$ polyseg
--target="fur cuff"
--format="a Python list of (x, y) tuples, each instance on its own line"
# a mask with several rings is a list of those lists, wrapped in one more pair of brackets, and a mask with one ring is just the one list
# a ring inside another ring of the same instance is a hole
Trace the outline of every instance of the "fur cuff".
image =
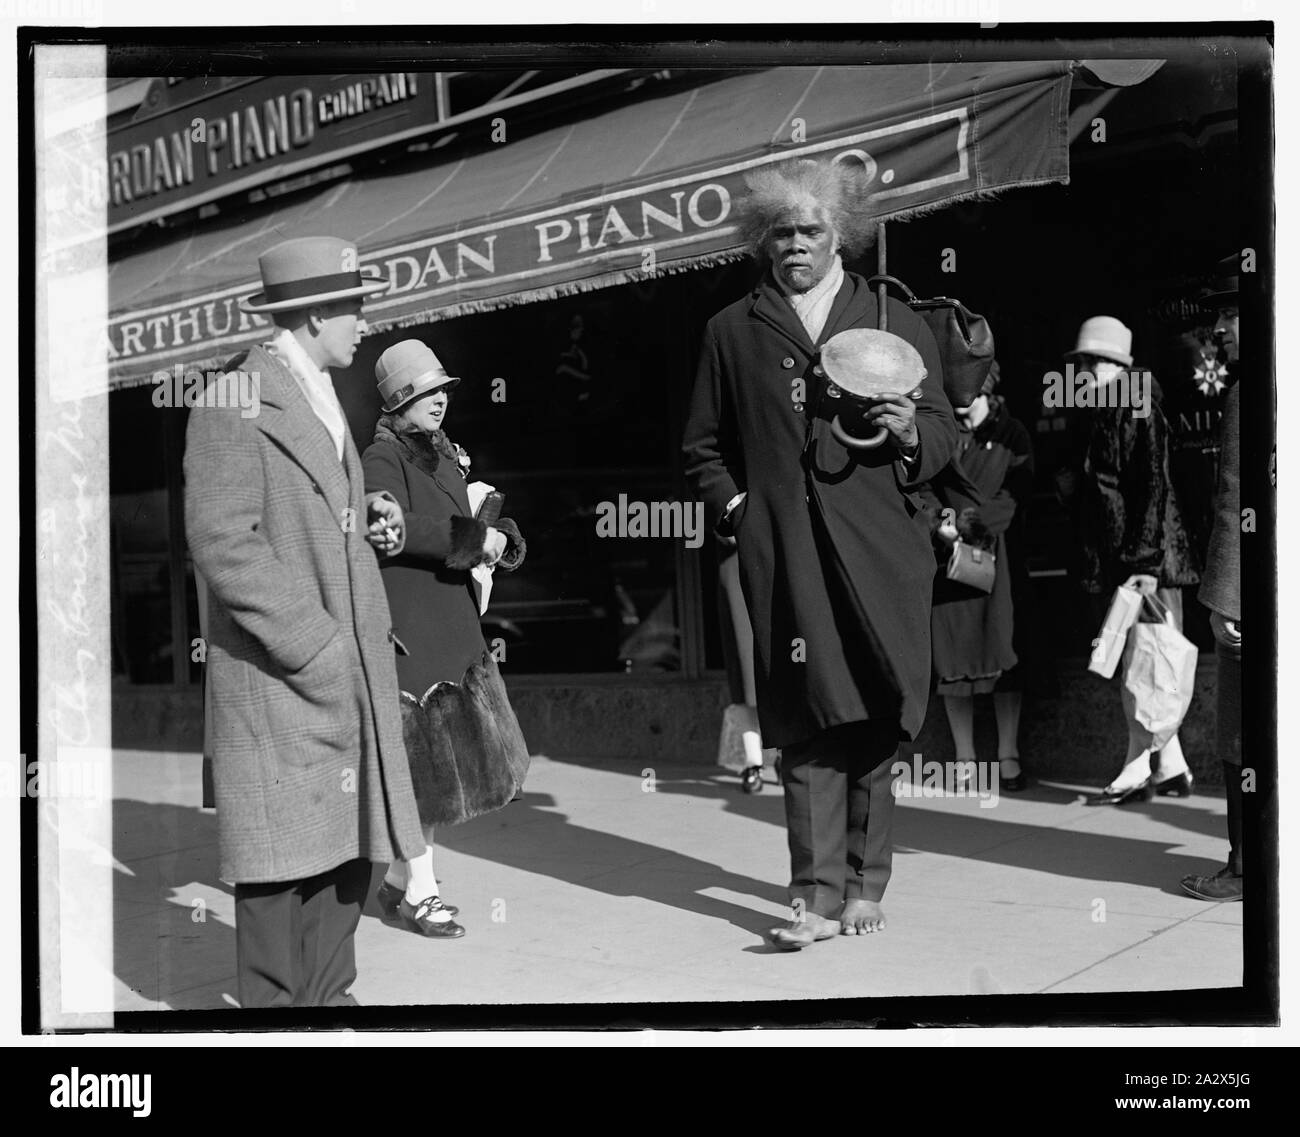
[(513, 571), (520, 567), (526, 557), (526, 543), (513, 519), (502, 517), (495, 523), (495, 527), (507, 536), (507, 547), (496, 566), (505, 571)]
[(483, 547), (487, 533), (487, 526), (478, 519), (455, 514), (451, 519), (451, 550), (446, 561), (447, 567), (454, 570), (468, 570), (488, 559)]

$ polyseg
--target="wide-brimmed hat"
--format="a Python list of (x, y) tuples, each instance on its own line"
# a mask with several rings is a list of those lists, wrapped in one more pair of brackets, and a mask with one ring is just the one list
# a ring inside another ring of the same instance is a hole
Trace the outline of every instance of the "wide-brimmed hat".
[(263, 291), (242, 299), (239, 306), (246, 312), (272, 312), (292, 310), (348, 298), (366, 296), (387, 290), (388, 281), (372, 269), (361, 270), (356, 246), (352, 242), (332, 237), (294, 238), (275, 246), (259, 257)]
[(393, 344), (380, 355), (376, 365), (377, 385), (385, 413), (391, 413), (419, 397), (439, 388), (451, 389), (460, 383), (460, 379), (449, 375), (432, 350), (421, 341), (412, 339)]
[(1065, 353), (1066, 357), (1081, 355), (1090, 355), (1113, 361), (1127, 367), (1132, 365), (1132, 331), (1116, 318), (1108, 316), (1098, 316), (1087, 319), (1080, 328), (1075, 348)]
[(1201, 306), (1211, 311), (1236, 305), (1238, 301), (1240, 262), (1240, 254), (1230, 254), (1216, 264), (1213, 290), (1202, 295), (1199, 299)]

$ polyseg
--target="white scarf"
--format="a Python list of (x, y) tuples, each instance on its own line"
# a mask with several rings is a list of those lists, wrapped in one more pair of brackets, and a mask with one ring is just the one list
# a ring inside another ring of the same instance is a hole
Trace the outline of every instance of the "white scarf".
[(347, 423), (329, 374), (318, 368), (290, 330), (282, 328), (272, 340), (271, 346), (293, 375), (313, 411), (326, 429), (334, 443), (338, 459), (342, 463), (344, 456), (344, 445)]
[(778, 282), (795, 312), (805, 328), (812, 342), (816, 344), (825, 326), (836, 297), (844, 279), (844, 272), (841, 259), (837, 254), (823, 279), (807, 292), (802, 294), (793, 292), (778, 277)]

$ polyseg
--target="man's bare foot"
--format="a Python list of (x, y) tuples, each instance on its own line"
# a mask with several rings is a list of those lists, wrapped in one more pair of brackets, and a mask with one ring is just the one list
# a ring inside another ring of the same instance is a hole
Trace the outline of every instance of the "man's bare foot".
[(773, 941), (777, 946), (795, 950), (800, 949), (814, 942), (831, 938), (838, 934), (841, 926), (839, 921), (829, 919), (807, 912), (801, 921), (793, 921), (784, 927), (772, 929), (770, 933)]
[(886, 926), (886, 919), (879, 903), (859, 898), (855, 898), (846, 901), (840, 917), (842, 935), (863, 935), (883, 930)]

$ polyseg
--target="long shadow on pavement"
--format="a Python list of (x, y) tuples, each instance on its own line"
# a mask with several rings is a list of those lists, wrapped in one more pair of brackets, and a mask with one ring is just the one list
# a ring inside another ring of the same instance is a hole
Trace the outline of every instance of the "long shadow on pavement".
[(112, 810), (113, 854), (118, 863), (113, 877), (113, 967), (118, 980), (142, 998), (170, 1009), (225, 1007), (221, 993), (235, 994), (235, 930), (212, 913), (205, 893), (233, 891), (218, 879), (216, 815), (196, 808), (115, 798)]
[(626, 836), (612, 834), (572, 823), (565, 813), (557, 811), (552, 795), (526, 791), (523, 797), (492, 816), (438, 831), (437, 843), (462, 854), (563, 881), (615, 897), (639, 897), (715, 919), (723, 919), (758, 936), (780, 921), (768, 914), (704, 894), (704, 890), (724, 889), (784, 907), (787, 900), (784, 886), (725, 870), (716, 864)]
[[(976, 799), (969, 798), (970, 813), (916, 807), (905, 798), (896, 804), (894, 833), (897, 854), (924, 853), (959, 857), (1086, 880), (1103, 880), (1147, 886), (1182, 896), (1178, 881), (1185, 875), (1219, 867), (1213, 861), (1172, 851), (1176, 842), (998, 820), (995, 809), (979, 809)], [(726, 810), (785, 829), (781, 789), (769, 782), (760, 794), (745, 795), (732, 774), (707, 768), (666, 765), (658, 769), (657, 791), (726, 800)], [(1222, 814), (1157, 799), (1139, 806), (1107, 807), (1140, 810), (1148, 818), (1208, 836), (1223, 836), (1226, 858), (1226, 829)], [(1054, 801), (1062, 807), (1062, 820), (1073, 826), (1080, 818), (1079, 792), (1059, 786), (1037, 783), (1014, 800)], [(645, 763), (595, 759), (552, 758), (565, 764), (610, 771), (628, 770), (638, 775)]]

